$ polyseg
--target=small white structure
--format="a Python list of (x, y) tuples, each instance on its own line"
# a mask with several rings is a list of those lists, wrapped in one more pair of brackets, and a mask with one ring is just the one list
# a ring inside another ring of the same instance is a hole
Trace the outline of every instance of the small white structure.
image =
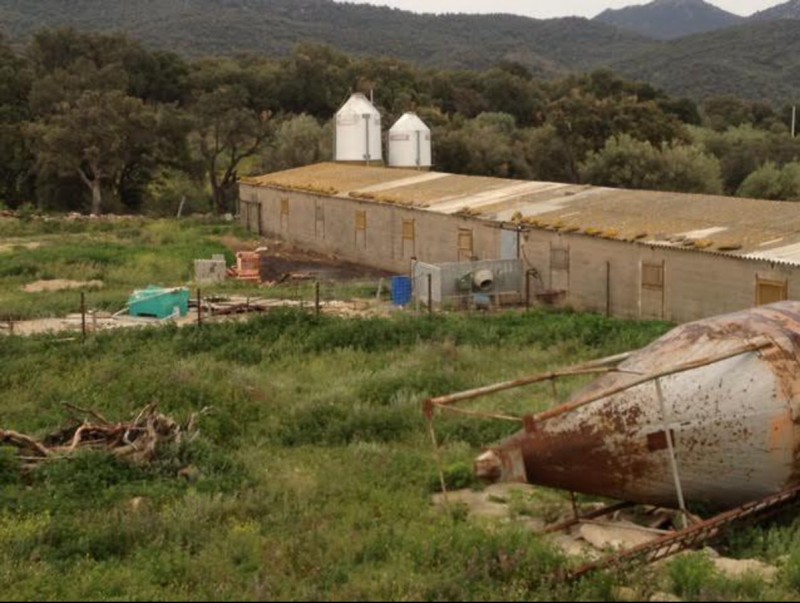
[(354, 93), (335, 115), (334, 153), (335, 161), (344, 162), (382, 162), (382, 148), (381, 117), (379, 112), (362, 93)]
[(393, 167), (416, 168), (430, 168), (432, 164), (431, 143), (431, 130), (414, 112), (407, 112), (399, 118), (389, 131), (389, 141), (388, 146), (389, 166)]

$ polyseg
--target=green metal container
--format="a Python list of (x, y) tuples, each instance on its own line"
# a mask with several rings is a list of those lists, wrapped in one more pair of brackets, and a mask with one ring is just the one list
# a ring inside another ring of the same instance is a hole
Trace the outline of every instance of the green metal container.
[(189, 292), (188, 288), (183, 287), (173, 288), (166, 288), (150, 285), (145, 289), (135, 290), (128, 300), (129, 314), (133, 316), (145, 316), (163, 319), (176, 314), (186, 316), (188, 312)]

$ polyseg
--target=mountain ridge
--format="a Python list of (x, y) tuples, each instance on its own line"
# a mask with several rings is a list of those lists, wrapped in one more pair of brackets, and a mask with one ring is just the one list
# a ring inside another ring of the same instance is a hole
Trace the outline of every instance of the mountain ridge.
[(648, 4), (627, 6), (620, 9), (607, 9), (594, 17), (593, 21), (600, 22), (656, 39), (668, 40), (725, 28), (742, 22), (746, 19), (717, 7), (702, 0), (654, 0)]
[(749, 17), (750, 20), (759, 21), (766, 20), (789, 19), (800, 19), (800, 0), (788, 0), (788, 1), (755, 13)]
[[(733, 94), (747, 100), (769, 99), (785, 102), (800, 95), (800, 60), (796, 40), (800, 38), (800, 20), (744, 20), (731, 27), (671, 40), (656, 40), (597, 21), (576, 17), (541, 20), (507, 14), (475, 15), (460, 14), (421, 15), (393, 8), (318, 0), (127, 0), (118, 3), (105, 0), (0, 0), (0, 22), (19, 47), (36, 31), (45, 27), (71, 26), (85, 31), (122, 32), (152, 47), (176, 52), (189, 58), (250, 52), (276, 57), (288, 56), (299, 42), (322, 43), (354, 56), (387, 56), (428, 68), (481, 70), (509, 60), (524, 65), (536, 78), (560, 77), (572, 72), (611, 68), (623, 76), (648, 81), (672, 94), (688, 95), (698, 100), (710, 95)], [(656, 0), (662, 6), (707, 4), (699, 0)], [(784, 5), (800, 5), (800, 0), (791, 0)]]

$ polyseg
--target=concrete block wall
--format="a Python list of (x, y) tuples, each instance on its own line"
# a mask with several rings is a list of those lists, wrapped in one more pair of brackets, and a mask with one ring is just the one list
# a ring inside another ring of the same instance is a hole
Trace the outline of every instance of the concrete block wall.
[[(459, 262), (458, 238), (460, 229), (471, 229), (473, 238), (473, 256), (479, 259), (494, 259), (499, 257), (500, 231), (495, 225), (466, 217), (445, 215), (416, 209), (355, 199), (332, 197), (305, 192), (251, 186), (242, 184), (240, 195), (248, 208), (257, 202), (261, 209), (261, 231), (263, 235), (280, 238), (304, 248), (347, 260), (401, 273), (409, 273), (411, 259), (415, 257), (433, 262)], [(404, 221), (413, 220), (414, 240), (403, 239)], [(357, 230), (357, 212), (364, 212), (367, 227), (362, 231)], [(253, 230), (254, 220), (241, 212), (241, 224)]]
[[(787, 281), (789, 299), (800, 299), (800, 269), (757, 260), (606, 239), (577, 234), (531, 229), (521, 234), (520, 249), (524, 271), (535, 267), (540, 279), (531, 278), (532, 296), (554, 290), (565, 290), (560, 302), (581, 310), (599, 312), (625, 318), (661, 318), (679, 323), (751, 307), (756, 304), (756, 278)], [(256, 223), (264, 236), (278, 237), (304, 248), (342, 259), (405, 274), (410, 272), (412, 256), (429, 263), (465, 261), (459, 252), (459, 229), (470, 229), (473, 234), (473, 257), (482, 260), (501, 258), (502, 231), (497, 224), (470, 217), (443, 214), (370, 201), (241, 184), (241, 199), (248, 208), (247, 215), (242, 214), (242, 224), (254, 231)], [(642, 287), (642, 263), (664, 266), (662, 289)], [(554, 270), (551, 266), (552, 248), (568, 250), (569, 270)], [(414, 220), (414, 239), (411, 243), (403, 238), (403, 222)], [(356, 230), (356, 212), (364, 212), (366, 227), (361, 233)], [(260, 220), (254, 219), (253, 209), (260, 206)]]
[[(604, 313), (608, 307), (611, 315), (626, 318), (661, 318), (679, 323), (756, 306), (756, 284), (758, 278), (788, 282), (789, 299), (800, 299), (800, 269), (757, 260), (672, 248), (656, 245), (651, 246), (579, 235), (532, 230), (526, 233), (522, 252), (526, 268), (535, 268), (541, 274), (545, 287), (549, 287), (551, 247), (569, 249), (569, 284), (565, 302), (576, 309)], [(642, 287), (642, 263), (663, 265), (663, 290)]]

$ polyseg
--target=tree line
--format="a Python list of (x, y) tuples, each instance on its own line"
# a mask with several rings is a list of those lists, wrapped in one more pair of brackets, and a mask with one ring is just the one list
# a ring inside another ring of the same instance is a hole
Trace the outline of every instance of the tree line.
[(60, 29), (41, 31), (19, 52), (0, 38), (0, 204), (13, 208), (26, 204), (53, 211), (174, 213), (179, 205), (189, 211), (230, 212), (235, 206), (238, 176), (274, 171), (331, 159), (332, 116), (352, 91), (372, 92), (387, 125), (406, 111), (415, 110), (433, 129), (435, 169), (455, 173), (688, 192), (735, 194), (773, 199), (800, 199), (800, 141), (790, 135), (790, 110), (726, 97), (708, 99), (701, 107), (686, 98), (674, 98), (646, 83), (625, 81), (607, 70), (542, 81), (520, 64), (505, 61), (486, 71), (452, 71), (418, 68), (391, 58), (352, 58), (325, 46), (302, 44), (287, 58), (277, 59), (254, 55), (186, 60), (174, 53), (148, 49), (123, 35), (90, 33)]

